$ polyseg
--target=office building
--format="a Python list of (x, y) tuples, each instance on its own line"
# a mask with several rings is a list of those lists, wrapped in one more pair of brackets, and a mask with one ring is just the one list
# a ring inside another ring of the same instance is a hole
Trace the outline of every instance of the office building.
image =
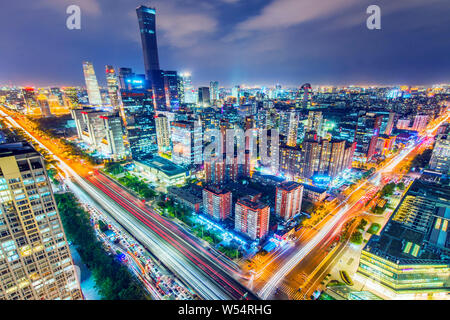
[(125, 119), (125, 130), (131, 153), (133, 160), (142, 160), (148, 158), (150, 158), (158, 152), (158, 147), (155, 120), (155, 113), (151, 90), (143, 89), (136, 89), (131, 91), (125, 90), (121, 90), (121, 97)]
[(211, 101), (210, 100), (210, 88), (208, 87), (200, 87), (198, 90), (198, 103), (204, 107), (209, 106)]
[(448, 134), (437, 135), (436, 139), (429, 165), (432, 170), (445, 174), (450, 175), (450, 135)]
[(142, 44), (144, 61), (146, 78), (150, 83), (150, 88), (152, 89), (155, 101), (155, 110), (166, 110), (166, 95), (164, 85), (164, 72), (160, 68), (159, 62), (156, 29), (156, 10), (142, 5), (136, 9), (139, 25)]
[(115, 70), (112, 66), (108, 65), (105, 68), (108, 93), (111, 104), (116, 112), (120, 109), (120, 94), (119, 81)]
[(262, 240), (267, 235), (269, 227), (270, 207), (260, 202), (258, 198), (248, 197), (244, 197), (237, 200), (235, 207), (235, 230), (246, 235), (253, 240)]
[(96, 105), (102, 105), (102, 101), (98, 83), (94, 69), (93, 64), (90, 62), (85, 61), (84, 63), (83, 61), (83, 68), (86, 86), (88, 95), (89, 103), (90, 104), (95, 106)]
[(179, 110), (180, 106), (179, 87), (178, 75), (176, 71), (164, 71), (164, 85), (166, 97), (166, 102), (167, 110), (174, 111), (175, 111)]
[(450, 195), (447, 188), (441, 185), (420, 180), (415, 180), (392, 214), (391, 217), (379, 236), (372, 236), (362, 251), (357, 272), (355, 279), (359, 282), (363, 283), (368, 290), (386, 299), (448, 299), (448, 293), (450, 289), (450, 245), (448, 234), (448, 227), (450, 219)]
[(203, 208), (204, 214), (218, 221), (222, 221), (226, 219), (231, 215), (232, 199), (232, 193), (229, 191), (221, 188), (210, 186), (208, 186), (203, 189)]
[(217, 81), (211, 81), (210, 84), (210, 100), (212, 104), (219, 100), (219, 82)]
[(76, 274), (67, 240), (61, 222), (49, 179), (45, 167), (44, 159), (31, 145), (25, 142), (20, 142), (0, 145), (0, 290), (0, 300), (74, 300), (82, 299), (82, 295)]
[(51, 112), (48, 98), (45, 95), (41, 94), (37, 96), (37, 102), (40, 109), (41, 115), (44, 117), (48, 117), (52, 116)]
[(303, 193), (303, 187), (301, 184), (291, 181), (282, 183), (276, 188), (275, 207), (275, 211), (276, 215), (282, 218), (287, 221), (293, 217), (301, 212), (301, 208)]
[(193, 121), (173, 121), (171, 124), (172, 152), (172, 161), (176, 164), (186, 166), (190, 166), (200, 164), (202, 164), (202, 129), (201, 125)]

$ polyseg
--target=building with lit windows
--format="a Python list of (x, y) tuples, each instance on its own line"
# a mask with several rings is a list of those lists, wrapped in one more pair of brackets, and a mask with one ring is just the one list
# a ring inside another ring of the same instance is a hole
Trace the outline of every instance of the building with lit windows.
[(83, 61), (83, 68), (86, 86), (88, 95), (89, 103), (92, 105), (102, 105), (102, 101), (98, 83), (94, 69), (93, 64), (90, 62), (85, 61), (84, 63)]
[(375, 154), (376, 146), (378, 139), (381, 124), (382, 116), (371, 113), (367, 113), (359, 116), (358, 119), (357, 128), (355, 138), (356, 143), (356, 147), (354, 155), (354, 159), (359, 162), (365, 163), (371, 160)]
[(262, 240), (267, 235), (269, 228), (270, 207), (260, 202), (258, 197), (245, 197), (240, 199), (236, 202), (235, 209), (235, 230), (246, 235), (253, 240)]
[(125, 119), (125, 130), (131, 153), (133, 160), (140, 160), (150, 158), (158, 152), (158, 147), (155, 120), (155, 114), (152, 94), (152, 90), (142, 89), (137, 89), (133, 90), (121, 90), (121, 97)]
[(306, 131), (315, 131), (319, 136), (322, 134), (323, 120), (323, 116), (321, 111), (309, 111), (307, 121)]
[(420, 180), (415, 180), (393, 213), (390, 219), (379, 236), (373, 236), (363, 249), (355, 279), (365, 285), (366, 290), (372, 291), (379, 296), (391, 299), (449, 299), (448, 293), (450, 289), (450, 245), (448, 229), (450, 218), (450, 195), (447, 187), (441, 185)]
[(146, 77), (150, 84), (150, 88), (152, 89), (155, 101), (155, 109), (164, 111), (166, 108), (166, 95), (164, 83), (164, 71), (160, 69), (156, 31), (156, 9), (141, 5), (136, 10), (139, 24), (143, 53)]
[(204, 107), (209, 106), (211, 102), (210, 99), (210, 88), (208, 87), (200, 87), (198, 90), (198, 103)]
[(29, 144), (25, 142), (0, 144), (0, 300), (69, 300), (82, 299), (82, 295), (66, 237), (62, 225), (42, 156)]
[(211, 103), (214, 103), (219, 100), (219, 82), (217, 81), (211, 81), (210, 84), (210, 99)]
[(120, 94), (119, 81), (115, 70), (112, 66), (108, 65), (105, 68), (108, 93), (111, 105), (112, 105), (115, 111), (118, 111), (120, 107)]
[(293, 217), (301, 212), (301, 208), (303, 193), (303, 187), (301, 184), (291, 181), (282, 183), (276, 188), (275, 207), (275, 211), (276, 215), (282, 218), (287, 221)]
[(198, 164), (198, 165), (202, 164), (202, 126), (193, 121), (173, 121), (171, 124), (172, 152), (172, 161), (176, 164), (184, 166), (192, 166)]
[(232, 193), (227, 190), (212, 186), (208, 186), (203, 189), (203, 210), (205, 214), (218, 221), (222, 221), (226, 219), (231, 215), (232, 201)]
[(168, 118), (164, 115), (160, 114), (158, 114), (155, 118), (156, 131), (158, 144), (158, 148), (159, 152), (163, 152), (163, 153), (167, 152), (171, 150), (171, 135)]
[(175, 111), (179, 110), (180, 106), (180, 101), (178, 83), (178, 75), (176, 71), (164, 71), (164, 85), (166, 97), (166, 102), (167, 110), (174, 111)]
[(429, 165), (432, 170), (445, 174), (450, 175), (450, 135), (448, 134), (437, 135), (436, 141), (430, 161)]

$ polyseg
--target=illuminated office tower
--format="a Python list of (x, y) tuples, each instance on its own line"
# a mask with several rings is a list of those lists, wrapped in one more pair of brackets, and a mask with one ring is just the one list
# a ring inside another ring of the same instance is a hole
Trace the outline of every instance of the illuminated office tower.
[(320, 111), (309, 111), (306, 129), (308, 131), (315, 131), (320, 137), (322, 133), (323, 119), (322, 112)]
[(176, 71), (164, 71), (164, 85), (166, 97), (166, 105), (167, 109), (171, 111), (175, 111), (179, 110), (180, 105), (180, 101), (178, 87), (178, 76)]
[(152, 96), (152, 91), (144, 89), (135, 89), (133, 90), (121, 90), (121, 97), (125, 119), (125, 126), (127, 138), (133, 160), (143, 160), (147, 158), (150, 158), (158, 152), (158, 147), (156, 131), (154, 106)]
[(184, 87), (183, 78), (181, 75), (177, 75), (177, 88), (179, 100), (179, 103), (185, 103), (185, 91)]
[(202, 105), (204, 107), (206, 107), (210, 105), (210, 88), (208, 87), (200, 87), (198, 90), (198, 103)]
[(175, 164), (189, 166), (202, 163), (202, 128), (200, 124), (197, 124), (193, 121), (173, 121), (171, 124), (172, 152), (172, 160)]
[(158, 144), (158, 148), (159, 152), (166, 152), (170, 150), (171, 142), (171, 137), (168, 118), (162, 114), (158, 114), (160, 115), (157, 115), (155, 121), (156, 127), (156, 131)]
[(228, 218), (231, 214), (232, 198), (232, 192), (216, 187), (212, 186), (208, 186), (203, 189), (203, 209), (205, 214), (218, 221), (222, 221)]
[(211, 81), (210, 84), (210, 100), (213, 104), (214, 103), (218, 100), (219, 100), (219, 82), (217, 81)]
[(253, 199), (250, 197), (245, 197), (238, 200), (235, 206), (235, 230), (242, 233), (246, 235), (253, 240), (260, 240), (264, 238), (268, 233), (269, 225), (270, 207), (262, 203), (257, 199)]
[(279, 129), (281, 134), (287, 137), (287, 142), (285, 143), (289, 146), (296, 146), (297, 142), (298, 116), (294, 113), (296, 112), (288, 111), (290, 112), (285, 112), (281, 113), (280, 120), (280, 127)]
[(37, 102), (41, 112), (41, 115), (44, 117), (49, 117), (52, 115), (50, 109), (49, 102), (46, 96), (42, 94), (41, 94), (37, 96)]
[(301, 208), (303, 192), (303, 187), (301, 184), (291, 181), (280, 184), (276, 189), (275, 206), (275, 211), (276, 215), (282, 218), (286, 221), (290, 219), (301, 212)]
[(365, 163), (365, 162), (370, 161), (375, 154), (375, 150), (380, 130), (382, 116), (377, 115), (373, 113), (366, 113), (368, 114), (358, 116), (358, 120), (357, 127), (355, 138), (356, 144), (355, 156), (355, 160)]
[(232, 88), (232, 97), (235, 97), (237, 100), (238, 105), (240, 102), (241, 93), (241, 89), (239, 85), (237, 85)]
[(444, 174), (450, 174), (450, 135), (446, 134), (441, 135), (437, 136), (435, 145), (433, 149), (432, 155), (430, 161), (430, 169), (431, 169)]
[(82, 294), (80, 289), (68, 244), (62, 225), (42, 156), (27, 142), (0, 144), (0, 300), (49, 300), (82, 299)]
[(93, 64), (90, 62), (85, 61), (84, 63), (83, 61), (83, 68), (86, 86), (89, 100), (90, 105), (101, 105), (102, 101), (100, 92), (97, 80), (94, 69)]
[(196, 99), (194, 94), (194, 90), (192, 84), (191, 74), (189, 73), (182, 73), (181, 76), (183, 81), (184, 95), (185, 103), (191, 104), (196, 102)]
[(106, 68), (106, 77), (108, 92), (111, 104), (113, 106), (114, 110), (119, 110), (120, 106), (120, 101), (119, 82), (118, 77), (117, 77), (115, 69), (111, 66), (107, 65)]
[(160, 69), (158, 53), (156, 30), (156, 10), (142, 5), (137, 8), (136, 11), (138, 19), (142, 44), (146, 78), (150, 83), (151, 88), (153, 91), (155, 102), (155, 109), (164, 111), (166, 108), (166, 97), (164, 85), (164, 72)]

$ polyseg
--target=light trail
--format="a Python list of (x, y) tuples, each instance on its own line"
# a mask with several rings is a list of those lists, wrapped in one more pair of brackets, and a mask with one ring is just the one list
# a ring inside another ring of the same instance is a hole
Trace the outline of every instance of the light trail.
[[(259, 296), (263, 299), (266, 300), (284, 277), (318, 245), (333, 229), (344, 215), (356, 205), (358, 204), (358, 200), (350, 206), (347, 204), (336, 213), (317, 233), (313, 238), (309, 241), (293, 256), (280, 268), (276, 271), (259, 292)], [(417, 143), (405, 149), (398, 155), (389, 161), (386, 165), (370, 178), (365, 181), (352, 191), (344, 201), (324, 218), (325, 219), (337, 209), (349, 200), (353, 194), (368, 183), (376, 180), (378, 175), (382, 172), (389, 172), (394, 168), (408, 155), (425, 141), (422, 136)], [(433, 132), (443, 123), (449, 118), (448, 114), (444, 119), (437, 124), (434, 128), (427, 131), (428, 133)]]

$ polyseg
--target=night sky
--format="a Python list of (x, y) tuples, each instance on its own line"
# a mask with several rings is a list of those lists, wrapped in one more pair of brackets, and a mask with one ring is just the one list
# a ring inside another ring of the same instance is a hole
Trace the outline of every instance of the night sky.
[[(150, 1), (120, 0), (3, 0), (0, 9), (0, 84), (33, 85), (39, 86), (56, 85), (83, 85), (82, 60), (93, 61), (100, 84), (105, 84), (104, 65), (110, 64), (116, 67), (131, 67), (138, 73), (144, 73), (141, 44), (135, 8), (142, 3), (157, 8), (157, 30), (161, 68), (166, 70), (191, 71), (194, 85), (207, 85), (212, 80), (219, 80), (221, 87), (239, 84), (272, 86), (276, 83), (295, 86), (308, 82), (315, 85), (376, 84), (417, 84), (450, 83), (450, 0), (182, 0), (154, 0)], [(66, 7), (71, 4), (78, 4), (82, 9), (81, 30), (67, 30), (66, 25)], [(366, 8), (374, 3), (381, 7), (381, 30), (367, 30), (366, 25)]]

